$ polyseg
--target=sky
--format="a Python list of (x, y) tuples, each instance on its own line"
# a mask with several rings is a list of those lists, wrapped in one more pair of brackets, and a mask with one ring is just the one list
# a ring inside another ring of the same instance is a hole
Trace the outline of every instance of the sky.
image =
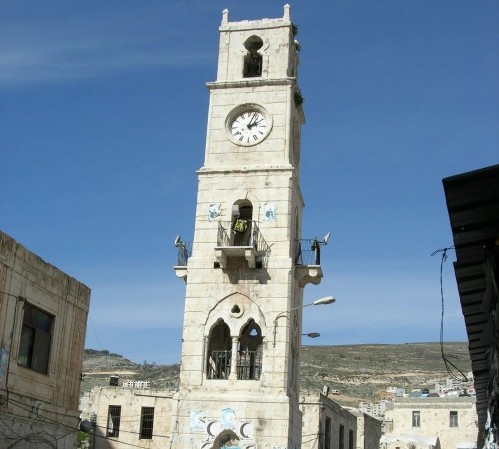
[[(191, 242), (193, 234), (198, 169), (203, 165), (209, 93), (204, 83), (216, 80), (219, 24), (226, 7), (231, 21), (282, 17), (284, 1), (191, 0), (21, 1), (0, 3), (0, 191), (0, 229), (52, 264), (89, 286), (92, 292), (85, 347), (116, 352), (136, 362), (179, 363), (185, 287), (173, 270), (176, 260), (175, 235)], [(298, 81), (303, 94), (306, 122), (302, 129), (301, 187), (304, 197), (303, 238), (332, 234), (320, 257), (324, 275), (321, 285), (305, 287), (305, 304), (328, 294), (338, 298), (335, 304), (303, 310), (303, 332), (320, 332), (320, 339), (303, 340), (303, 344), (339, 345), (367, 343), (398, 343), (439, 341), (441, 320), (440, 257), (430, 254), (453, 244), (441, 179), (498, 163), (499, 124), (499, 3), (495, 0), (320, 0), (291, 2), (291, 19), (297, 26), (301, 48)], [(467, 341), (453, 270), (454, 252), (450, 251), (443, 268), (444, 314), (444, 341)]]

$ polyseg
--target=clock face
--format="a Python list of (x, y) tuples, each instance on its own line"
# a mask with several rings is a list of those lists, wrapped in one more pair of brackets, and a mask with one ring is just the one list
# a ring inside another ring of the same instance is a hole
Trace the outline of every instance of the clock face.
[(256, 105), (245, 105), (237, 108), (228, 116), (227, 125), (227, 132), (231, 140), (238, 145), (247, 146), (256, 145), (266, 138), (270, 131), (271, 127), (271, 117), (264, 109)]

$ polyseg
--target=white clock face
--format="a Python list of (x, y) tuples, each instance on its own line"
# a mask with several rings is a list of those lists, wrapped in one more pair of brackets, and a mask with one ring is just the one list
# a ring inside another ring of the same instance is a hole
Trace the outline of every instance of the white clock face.
[(233, 142), (239, 145), (246, 146), (256, 145), (266, 138), (270, 131), (272, 123), (270, 115), (262, 108), (257, 105), (246, 105), (236, 108), (229, 116), (227, 126), (227, 131), (230, 138)]
[(267, 125), (265, 117), (259, 112), (250, 110), (241, 113), (234, 118), (231, 127), (231, 133), (235, 140), (247, 145), (250, 144), (257, 144), (267, 133)]

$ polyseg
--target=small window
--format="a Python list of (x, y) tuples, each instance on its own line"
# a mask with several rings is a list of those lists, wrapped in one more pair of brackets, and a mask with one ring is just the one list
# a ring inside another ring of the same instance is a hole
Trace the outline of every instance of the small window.
[(47, 374), (49, 361), (54, 317), (41, 310), (25, 302), (24, 307), (23, 323), (21, 334), (18, 358), (19, 364), (33, 370), (42, 373)]
[(458, 427), (458, 412), (456, 411), (450, 411), (450, 427)]
[(154, 407), (142, 407), (141, 416), (140, 435), (140, 439), (152, 439), (153, 433), (154, 411)]
[(419, 427), (421, 426), (420, 417), (420, 411), (413, 411), (412, 414), (412, 427)]
[(115, 437), (115, 438), (119, 437), (119, 433), (121, 416), (121, 406), (110, 405), (108, 411), (108, 416), (107, 435), (110, 437)]
[(354, 449), (354, 434), (353, 430), (349, 430), (349, 449)]
[(344, 425), (341, 425), (340, 423), (339, 430), (339, 449), (344, 449)]
[(331, 421), (330, 417), (326, 416), (325, 420), (324, 443), (324, 449), (330, 449), (331, 445), (330, 446), (331, 440)]

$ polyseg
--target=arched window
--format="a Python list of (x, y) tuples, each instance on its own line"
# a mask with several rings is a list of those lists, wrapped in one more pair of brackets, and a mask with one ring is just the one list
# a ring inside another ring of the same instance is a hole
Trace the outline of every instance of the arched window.
[(233, 246), (250, 246), (253, 244), (252, 239), (252, 235), (253, 223), (252, 219), (253, 207), (250, 201), (246, 200), (242, 200), (236, 202), (233, 206), (232, 222), (233, 240)]
[(207, 369), (207, 377), (210, 379), (228, 379), (229, 377), (231, 365), (231, 338), (229, 326), (222, 320), (219, 320), (210, 333), (208, 346)]
[(239, 338), (239, 342), (237, 360), (237, 378), (241, 380), (259, 380), (260, 378), (262, 366), (262, 347), (263, 339), (260, 327), (256, 324), (254, 320), (250, 320), (242, 330)]
[(212, 449), (219, 449), (239, 447), (239, 438), (233, 430), (224, 430), (216, 437), (212, 447)]
[(248, 52), (245, 56), (244, 60), (243, 77), (260, 77), (262, 74), (262, 55), (258, 52), (263, 45), (262, 39), (257, 36), (252, 36), (247, 39), (244, 45)]

